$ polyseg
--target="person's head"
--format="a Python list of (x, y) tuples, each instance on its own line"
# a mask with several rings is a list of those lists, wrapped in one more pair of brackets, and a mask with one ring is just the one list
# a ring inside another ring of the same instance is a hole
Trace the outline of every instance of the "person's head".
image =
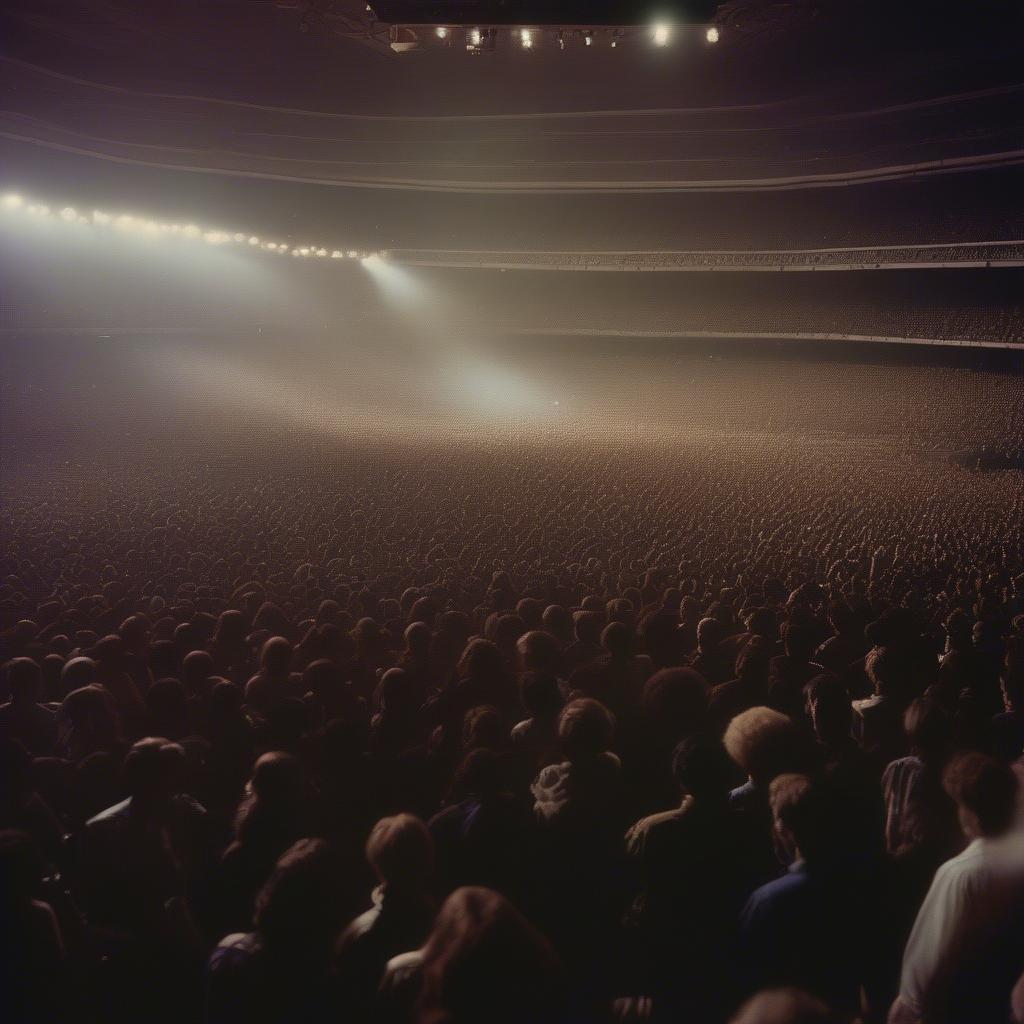
[(737, 678), (749, 683), (766, 682), (769, 677), (772, 649), (770, 642), (760, 635), (755, 635), (746, 642), (737, 655), (735, 665), (735, 670)]
[(557, 1019), (559, 963), (548, 941), (502, 896), (491, 890), (478, 887), (463, 887), (455, 890), (442, 905), (422, 952), (422, 982), (416, 1020), (457, 1024), (476, 1024), (484, 1020), (501, 1024), (536, 1024)]
[(544, 610), (542, 617), (543, 628), (554, 637), (561, 644), (567, 644), (571, 640), (573, 624), (572, 618), (567, 608), (558, 604), (550, 604)]
[(89, 686), (97, 682), (98, 676), (97, 665), (90, 657), (80, 656), (68, 660), (62, 668), (60, 683), (64, 693), (69, 694), (73, 691)]
[(429, 626), (424, 621), (414, 621), (407, 626), (403, 634), (406, 652), (413, 657), (423, 659), (427, 657), (430, 648), (431, 638), (431, 632)]
[(557, 679), (554, 675), (546, 673), (532, 672), (523, 674), (519, 683), (520, 700), (527, 713), (533, 718), (549, 718), (557, 715), (563, 704), (562, 696)]
[(671, 734), (674, 739), (679, 739), (695, 732), (702, 724), (707, 704), (707, 686), (702, 676), (695, 670), (683, 667), (661, 669), (654, 673), (644, 684), (642, 702), (645, 716), (661, 735)]
[(428, 829), (418, 817), (406, 812), (378, 820), (371, 831), (365, 849), (367, 861), (379, 882), (388, 891), (415, 891), (425, 886), (432, 870), (434, 854), (434, 845)]
[(573, 624), (574, 636), (579, 642), (591, 645), (597, 645), (600, 641), (601, 632), (605, 622), (603, 614), (599, 611), (580, 609), (573, 614)]
[(944, 789), (956, 804), (961, 827), (968, 839), (983, 837), (994, 838), (1005, 834), (1013, 823), (1016, 807), (1018, 783), (1016, 775), (1009, 766), (982, 753), (971, 752), (958, 755), (947, 765), (943, 778)]
[(778, 630), (776, 615), (774, 609), (762, 607), (752, 609), (746, 618), (746, 626), (748, 631), (755, 636), (763, 638), (769, 641), (773, 641), (777, 638)]
[(464, 750), (468, 752), (477, 749), (499, 750), (508, 734), (499, 710), (491, 705), (479, 705), (466, 711), (463, 720), (462, 741)]
[(486, 800), (498, 795), (504, 787), (504, 780), (500, 756), (491, 749), (477, 748), (466, 754), (456, 770), (454, 781), (454, 791), (460, 799), (473, 796)]
[(762, 706), (749, 709), (733, 718), (725, 731), (723, 742), (728, 754), (756, 785), (766, 786), (779, 774), (797, 768), (802, 760), (802, 743), (798, 728), (787, 715)]
[(813, 654), (815, 643), (815, 632), (803, 623), (791, 622), (785, 627), (783, 636), (785, 651), (788, 656), (796, 661), (803, 662), (808, 662)]
[(32, 702), (38, 698), (42, 687), (42, 671), (38, 664), (33, 659), (26, 657), (17, 657), (6, 663), (3, 667), (6, 686), (12, 700), (18, 703)]
[(296, 757), (283, 751), (270, 751), (261, 755), (255, 762), (248, 784), (248, 789), (257, 800), (265, 805), (286, 806), (299, 798), (304, 786), (304, 778), (301, 763)]
[(729, 1024), (837, 1024), (843, 1018), (814, 996), (794, 988), (763, 990), (746, 1001)]
[(614, 658), (625, 658), (631, 653), (633, 636), (631, 628), (624, 622), (616, 620), (610, 622), (603, 630), (601, 634), (601, 646)]
[(681, 792), (699, 800), (712, 800), (726, 795), (731, 787), (735, 769), (721, 742), (707, 737), (688, 737), (678, 744), (673, 753), (672, 762), (672, 774)]
[(260, 670), (270, 675), (281, 676), (287, 673), (291, 662), (292, 654), (292, 645), (284, 636), (273, 636), (265, 641), (260, 652)]
[(928, 697), (921, 697), (912, 701), (904, 714), (903, 725), (912, 752), (927, 764), (941, 765), (949, 749), (953, 733), (953, 724), (947, 711), (936, 701)]
[(1004, 707), (1007, 712), (1017, 712), (1024, 711), (1024, 663), (1012, 666), (1007, 666), (1001, 674), (1000, 683)]
[(147, 737), (134, 743), (125, 758), (123, 769), (125, 786), (136, 808), (162, 805), (176, 794), (185, 765), (185, 752), (181, 746), (162, 737)]
[(480, 682), (489, 683), (502, 678), (506, 672), (500, 649), (491, 641), (479, 637), (470, 641), (463, 652), (459, 665), (459, 673), (462, 678)]
[(551, 634), (538, 629), (529, 631), (521, 636), (517, 643), (520, 671), (557, 673), (560, 660), (560, 650), (557, 642)]
[(876, 695), (886, 697), (899, 697), (906, 689), (902, 662), (891, 647), (875, 647), (868, 654), (865, 660), (865, 671)]
[(570, 761), (596, 757), (610, 748), (614, 734), (615, 724), (614, 717), (602, 703), (590, 698), (581, 698), (568, 703), (559, 716), (558, 737), (563, 751)]
[(381, 709), (390, 715), (411, 713), (419, 704), (420, 696), (419, 686), (414, 676), (401, 668), (396, 667), (388, 669), (382, 676), (378, 688), (378, 698)]
[(806, 704), (816, 736), (822, 744), (831, 745), (842, 743), (850, 738), (852, 721), (852, 708), (847, 688), (837, 677), (827, 674), (821, 674), (810, 680), (805, 687)]
[(278, 956), (290, 958), (327, 957), (334, 937), (339, 927), (342, 907), (342, 871), (329, 844), (322, 839), (304, 838), (294, 843), (277, 861), (273, 870), (256, 897), (254, 911), (254, 922), (269, 951)]
[(793, 843), (803, 858), (812, 861), (827, 853), (837, 832), (835, 810), (828, 791), (805, 775), (793, 773), (782, 773), (770, 783), (769, 798), (776, 830)]
[(154, 682), (146, 692), (145, 700), (152, 730), (173, 740), (181, 740), (188, 732), (188, 703), (184, 687), (180, 681), (174, 678), (163, 678)]
[(215, 669), (213, 659), (210, 654), (203, 650), (193, 650), (183, 658), (181, 678), (186, 689), (190, 694), (205, 695), (209, 688), (209, 680), (215, 673)]
[(725, 630), (719, 619), (710, 616), (700, 620), (697, 626), (697, 644), (700, 652), (706, 654), (714, 654), (718, 652), (719, 646), (725, 635)]

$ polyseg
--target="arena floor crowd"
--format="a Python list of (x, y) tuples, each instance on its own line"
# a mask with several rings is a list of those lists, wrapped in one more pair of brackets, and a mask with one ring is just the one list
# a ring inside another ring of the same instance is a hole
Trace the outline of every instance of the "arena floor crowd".
[[(687, 417), (714, 422), (707, 410), (648, 411), (660, 429), (598, 437), (508, 437), (326, 441), (264, 432), (204, 437), (168, 430), (150, 458), (121, 438), (64, 461), (5, 453), (0, 615), (4, 949), (2, 982), (17, 1020), (92, 1021), (681, 1021), (1006, 1021), (1024, 1019), (1021, 839), (1017, 831), (1018, 761), (1024, 751), (1024, 491), (1019, 470), (985, 472), (947, 457), (967, 440), (1021, 445), (1013, 375), (977, 378), (962, 370), (821, 368), (781, 366), (804, 400), (743, 406), (734, 375), (729, 430), (696, 432)], [(710, 364), (692, 391), (727, 390), (728, 372)]]

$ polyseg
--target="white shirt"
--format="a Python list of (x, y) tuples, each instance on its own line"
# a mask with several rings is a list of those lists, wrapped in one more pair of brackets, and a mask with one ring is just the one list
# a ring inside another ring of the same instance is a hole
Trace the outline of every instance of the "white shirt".
[(918, 914), (904, 953), (899, 998), (917, 1018), (930, 1022), (958, 1016), (947, 1004), (948, 991), (959, 972), (1004, 932), (1012, 916), (1020, 913), (1024, 902), (1024, 849), (1020, 839), (997, 839), (977, 838), (962, 853), (944, 863), (938, 870)]

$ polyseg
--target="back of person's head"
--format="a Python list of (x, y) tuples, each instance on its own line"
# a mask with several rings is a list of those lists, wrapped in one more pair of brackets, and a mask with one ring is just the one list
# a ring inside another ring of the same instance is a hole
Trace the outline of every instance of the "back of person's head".
[(949, 749), (953, 734), (953, 724), (947, 711), (936, 701), (926, 696), (916, 699), (908, 706), (903, 719), (904, 728), (912, 752), (927, 764), (941, 765)]
[(702, 724), (707, 705), (707, 686), (703, 677), (694, 669), (683, 667), (664, 668), (654, 673), (644, 684), (642, 702), (645, 715), (660, 732), (672, 732), (678, 739), (699, 729)]
[(784, 629), (784, 643), (786, 654), (797, 661), (809, 661), (814, 650), (815, 644), (815, 632), (803, 623), (789, 622)]
[(572, 701), (563, 709), (559, 718), (558, 733), (560, 744), (564, 753), (570, 760), (585, 759), (602, 754), (610, 748), (614, 734), (615, 724), (614, 717), (602, 703), (590, 698), (581, 698)]
[(705, 653), (712, 653), (716, 652), (725, 635), (725, 630), (721, 622), (716, 618), (709, 616), (700, 620), (697, 626), (697, 638), (698, 648)]
[(7, 662), (3, 667), (3, 672), (7, 690), (14, 701), (28, 701), (36, 699), (41, 692), (42, 682), (42, 671), (39, 665), (33, 659), (26, 657), (17, 657)]
[(292, 656), (292, 646), (289, 640), (282, 636), (272, 636), (264, 642), (260, 654), (260, 667), (262, 671), (275, 675), (284, 675), (288, 671)]
[(176, 740), (181, 739), (188, 731), (188, 703), (185, 690), (181, 682), (174, 678), (163, 678), (154, 682), (145, 693), (145, 701), (151, 724), (155, 730)]
[(756, 636), (771, 640), (775, 638), (778, 631), (775, 609), (759, 607), (752, 610), (746, 617), (746, 624), (748, 631)]
[(697, 800), (710, 799), (726, 795), (731, 787), (735, 769), (721, 742), (710, 737), (694, 736), (685, 739), (674, 749), (672, 760), (673, 776), (681, 791), (692, 796)]
[(579, 610), (573, 614), (573, 624), (574, 634), (577, 640), (583, 643), (595, 645), (600, 642), (601, 632), (605, 622), (604, 616), (600, 611), (586, 610)]
[(491, 682), (504, 676), (505, 668), (501, 653), (496, 644), (488, 640), (477, 637), (468, 643), (460, 659), (460, 675), (464, 678), (482, 682)]
[(521, 670), (557, 673), (560, 660), (560, 651), (557, 641), (550, 633), (537, 629), (524, 633), (517, 642), (517, 647)]
[(569, 642), (572, 633), (573, 621), (568, 609), (558, 604), (550, 604), (544, 610), (542, 617), (542, 626), (561, 643)]
[(793, 773), (783, 773), (772, 780), (769, 791), (769, 797), (776, 828), (791, 837), (804, 858), (812, 860), (828, 851), (837, 832), (835, 810), (828, 791), (805, 775)]
[(193, 650), (182, 660), (182, 681), (191, 692), (196, 692), (204, 688), (208, 679), (216, 673), (212, 656), (204, 650)]
[(943, 778), (944, 789), (957, 805), (961, 824), (968, 837), (998, 837), (1007, 832), (1013, 823), (1016, 808), (1018, 785), (1017, 776), (1009, 766), (987, 755), (977, 752), (967, 752), (954, 757), (946, 767)]
[(326, 956), (340, 923), (342, 872), (329, 844), (322, 839), (304, 838), (294, 843), (280, 858), (255, 899), (254, 922), (269, 949), (278, 955), (288, 957), (311, 955)]
[(474, 796), (487, 800), (497, 795), (504, 787), (501, 757), (493, 750), (481, 747), (470, 751), (463, 758), (455, 772), (454, 789), (459, 798)]
[(747, 681), (767, 680), (769, 673), (772, 651), (771, 643), (762, 635), (754, 635), (744, 645), (737, 655), (735, 665), (735, 671), (738, 678)]
[(134, 801), (147, 803), (169, 798), (175, 794), (185, 763), (184, 749), (178, 744), (161, 737), (147, 737), (134, 743), (127, 753), (123, 766), (125, 787)]
[(821, 674), (811, 679), (805, 686), (805, 695), (815, 734), (822, 743), (829, 744), (842, 742), (850, 737), (852, 721), (852, 706), (847, 688), (837, 677), (829, 674)]
[(428, 653), (432, 635), (429, 627), (424, 621), (414, 621), (407, 626), (403, 634), (406, 650), (411, 654), (418, 657), (425, 657)]
[(304, 776), (301, 763), (294, 755), (280, 750), (265, 752), (255, 761), (249, 782), (249, 789), (261, 803), (268, 805), (288, 806), (301, 795), (304, 783)]
[(903, 662), (890, 647), (876, 647), (869, 652), (865, 660), (865, 671), (872, 684), (875, 694), (887, 697), (898, 697), (906, 690)]
[(80, 656), (68, 660), (64, 665), (61, 674), (61, 686), (65, 694), (69, 694), (73, 691), (89, 686), (97, 681), (98, 677), (97, 665), (90, 657)]
[(371, 830), (365, 849), (367, 861), (380, 883), (389, 889), (405, 890), (416, 889), (424, 885), (432, 870), (434, 851), (433, 841), (425, 824), (416, 816), (405, 812), (380, 819)]
[(619, 658), (626, 657), (631, 653), (632, 645), (632, 630), (624, 621), (611, 621), (602, 631), (600, 639), (601, 645), (611, 656)]
[(442, 905), (422, 953), (422, 984), (415, 1018), (422, 1024), (477, 1024), (482, 1021), (510, 1024), (534, 1024), (558, 1020), (559, 964), (549, 943), (510, 902), (494, 891), (476, 886), (456, 889)]
[(519, 684), (520, 701), (530, 717), (547, 717), (555, 715), (563, 705), (563, 701), (557, 678), (553, 674), (540, 672), (529, 672), (522, 675)]
[(761, 706), (746, 710), (732, 719), (724, 734), (723, 743), (730, 756), (750, 777), (755, 783), (766, 785), (776, 776), (786, 771), (795, 769), (800, 763), (802, 751), (801, 737), (795, 724), (785, 715), (766, 707)]
[(729, 1024), (838, 1024), (843, 1018), (816, 997), (795, 988), (763, 990), (745, 1002)]
[(492, 705), (479, 705), (466, 711), (463, 717), (462, 744), (465, 751), (480, 749), (497, 750), (503, 745), (507, 732), (502, 716), (498, 709)]

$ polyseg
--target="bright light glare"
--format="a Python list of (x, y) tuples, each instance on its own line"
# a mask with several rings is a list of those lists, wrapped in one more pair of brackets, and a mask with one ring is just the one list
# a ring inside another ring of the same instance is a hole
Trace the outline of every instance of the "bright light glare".
[(706, 30), (706, 38), (707, 42), (712, 44), (717, 43), (720, 39), (720, 33), (718, 27), (712, 26)]
[(448, 36), (448, 31), (447, 27), (443, 26), (438, 26), (436, 30), (436, 34), (438, 38), (442, 39), (446, 39)]
[(532, 32), (528, 29), (521, 29), (521, 44), (524, 49), (528, 49), (532, 47), (533, 43)]
[(482, 37), (481, 30), (478, 28), (472, 28), (469, 34), (470, 44), (475, 47), (480, 46)]
[(670, 36), (670, 28), (667, 24), (659, 23), (654, 26), (652, 31), (653, 41), (656, 46), (664, 47), (668, 44)]
[[(201, 240), (213, 245), (238, 244), (267, 252), (339, 259), (345, 256), (356, 258), (361, 255), (355, 250), (329, 249), (324, 246), (291, 248), (289, 244), (264, 241), (257, 235), (239, 231), (230, 232), (218, 229), (204, 229), (194, 224), (181, 225), (152, 220), (125, 213), (116, 214), (94, 209), (89, 215), (81, 214), (74, 206), (59, 206), (55, 209), (61, 221), (71, 224), (87, 224), (156, 237), (175, 235), (191, 240)], [(0, 196), (0, 208), (11, 211), (20, 210), (35, 218), (48, 218), (51, 211), (48, 205), (28, 202), (19, 194), (11, 192)]]

